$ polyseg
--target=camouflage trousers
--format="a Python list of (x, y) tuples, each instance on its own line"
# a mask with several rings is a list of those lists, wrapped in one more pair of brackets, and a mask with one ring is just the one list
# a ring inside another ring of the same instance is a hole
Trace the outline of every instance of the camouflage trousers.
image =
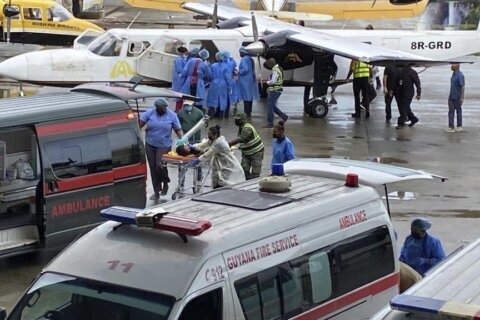
[(262, 163), (264, 155), (264, 150), (263, 150), (251, 155), (246, 155), (242, 153), (241, 165), (243, 170), (245, 174), (245, 177), (247, 180), (259, 177), (261, 172)]

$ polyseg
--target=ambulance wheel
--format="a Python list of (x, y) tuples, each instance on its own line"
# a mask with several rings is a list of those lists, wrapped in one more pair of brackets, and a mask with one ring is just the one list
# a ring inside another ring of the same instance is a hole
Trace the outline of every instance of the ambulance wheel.
[(328, 104), (325, 100), (321, 99), (314, 99), (309, 102), (310, 109), (311, 111), (310, 115), (315, 118), (325, 118), (328, 113)]
[(176, 200), (177, 198), (177, 194), (175, 193), (173, 193), (171, 197), (173, 199), (171, 200)]

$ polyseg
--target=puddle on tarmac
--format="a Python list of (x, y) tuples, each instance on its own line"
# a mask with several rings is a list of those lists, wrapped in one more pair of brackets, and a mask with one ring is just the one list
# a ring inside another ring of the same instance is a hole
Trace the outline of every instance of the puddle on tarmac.
[(467, 196), (451, 195), (429, 195), (427, 196), (441, 198), (458, 199), (464, 199), (468, 198)]
[[(414, 193), (412, 192), (396, 191), (388, 194), (389, 201), (390, 200), (402, 200), (407, 201), (414, 200), (416, 199)], [(385, 197), (381, 197), (384, 199), (385, 199)]]
[(394, 139), (397, 141), (406, 142), (411, 141), (411, 139), (398, 137)]
[(353, 124), (354, 123), (353, 121), (343, 120), (331, 120), (330, 119), (329, 124), (343, 127), (347, 127)]
[(428, 143), (427, 145), (435, 147), (442, 147), (443, 145), (442, 144)]
[(361, 136), (354, 136), (351, 138), (356, 139), (365, 139), (365, 137)]
[(336, 136), (336, 138), (342, 139), (346, 138), (346, 136)]

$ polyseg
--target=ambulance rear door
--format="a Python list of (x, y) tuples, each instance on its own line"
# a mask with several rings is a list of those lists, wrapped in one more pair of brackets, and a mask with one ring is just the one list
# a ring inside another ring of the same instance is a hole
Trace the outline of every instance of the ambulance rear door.
[(36, 125), (37, 134), (39, 142), (43, 172), (42, 171), (44, 201), (43, 212), (46, 246), (54, 245), (59, 241), (63, 243), (70, 241), (102, 221), (99, 215), (101, 209), (111, 206), (113, 201), (113, 180), (112, 157), (108, 134), (104, 119), (100, 118), (80, 119), (75, 121), (40, 124)]

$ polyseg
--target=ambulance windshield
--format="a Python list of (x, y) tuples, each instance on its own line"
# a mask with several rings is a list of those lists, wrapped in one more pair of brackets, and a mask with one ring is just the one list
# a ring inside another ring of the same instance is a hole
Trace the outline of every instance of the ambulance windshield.
[(23, 297), (9, 318), (13, 320), (28, 319), (98, 319), (147, 320), (154, 319), (158, 320), (167, 319), (175, 299), (169, 296), (122, 287), (116, 285), (51, 273), (46, 273), (41, 276), (27, 293)]

